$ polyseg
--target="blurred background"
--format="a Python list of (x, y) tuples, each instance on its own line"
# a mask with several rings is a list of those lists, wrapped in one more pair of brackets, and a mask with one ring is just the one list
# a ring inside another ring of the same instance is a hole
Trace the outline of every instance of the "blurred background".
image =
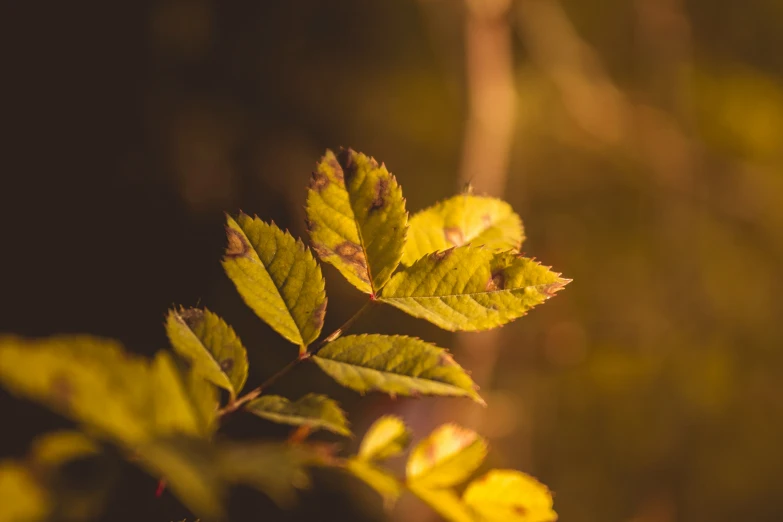
[[(401, 183), (411, 213), (472, 185), (476, 192), (506, 198), (526, 222), (525, 252), (575, 280), (564, 292), (520, 320), (493, 333), (453, 335), (387, 308), (373, 310), (356, 325), (356, 332), (407, 333), (450, 348), (481, 385), (488, 409), (449, 399), (408, 400), (358, 395), (338, 387), (312, 368), (302, 367), (275, 391), (296, 398), (308, 389), (331, 394), (343, 403), (359, 435), (383, 412), (402, 414), (420, 438), (441, 421), (454, 420), (479, 429), (492, 443), (488, 465), (522, 469), (551, 486), (560, 520), (572, 522), (783, 521), (783, 315), (781, 265), (783, 259), (783, 3), (779, 0), (403, 0), (165, 1), (11, 3), (3, 7), (3, 55), (2, 254), (0, 331), (39, 336), (62, 332), (85, 332), (119, 338), (132, 350), (149, 355), (166, 346), (163, 317), (172, 304), (206, 305), (232, 323), (250, 351), (252, 386), (293, 358), (296, 349), (275, 335), (240, 300), (219, 264), (225, 244), (223, 211), (256, 213), (303, 237), (305, 187), (315, 163), (327, 147), (350, 146), (385, 162)], [(363, 484), (342, 478), (322, 481), (328, 508), (308, 501), (290, 520), (383, 520), (379, 502)], [(112, 519), (178, 520), (188, 515), (171, 496), (154, 499), (155, 481), (129, 468), (109, 509)], [(41, 409), (2, 394), (4, 456), (23, 454), (32, 435), (65, 423)], [(365, 299), (327, 266), (327, 333), (360, 308)], [(237, 415), (225, 429), (238, 438), (288, 433), (257, 419)], [(392, 513), (392, 520), (438, 520), (426, 507), (406, 500)]]

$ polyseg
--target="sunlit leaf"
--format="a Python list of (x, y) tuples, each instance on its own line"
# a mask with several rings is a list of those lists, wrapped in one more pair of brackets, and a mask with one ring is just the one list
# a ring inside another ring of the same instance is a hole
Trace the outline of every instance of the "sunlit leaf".
[(416, 485), (410, 485), (409, 490), (427, 504), (447, 521), (452, 522), (477, 522), (468, 508), (451, 489), (436, 489), (424, 487)]
[(182, 308), (178, 310), (170, 310), (166, 323), (166, 330), (173, 348), (192, 363), (194, 372), (230, 393), (232, 400), (241, 391), (247, 378), (248, 366), (246, 350), (232, 328), (223, 321), (220, 317), (206, 309), (202, 310), (194, 308), (186, 309)]
[(13, 393), (42, 403), (59, 413), (116, 442), (130, 445), (164, 434), (183, 433), (199, 436), (205, 433), (204, 422), (195, 411), (183, 382), (183, 377), (168, 354), (161, 351), (153, 361), (127, 353), (115, 342), (87, 336), (62, 336), (39, 340), (27, 340), (14, 337), (0, 338), (0, 382)]
[(49, 501), (45, 492), (35, 480), (29, 469), (20, 463), (7, 460), (0, 462), (0, 520), (5, 521), (33, 522), (44, 519), (50, 511)]
[(525, 314), (527, 310), (543, 302), (569, 282), (542, 265), (511, 252), (495, 253), (489, 249), (467, 246), (430, 254), (395, 274), (383, 290), (380, 301), (390, 304), (413, 316), (425, 319), (447, 330), (478, 331), (500, 326)]
[(547, 487), (528, 475), (515, 470), (493, 470), (470, 483), (463, 495), (463, 500), (477, 515), (482, 522), (552, 522), (557, 519), (557, 515), (553, 509), (553, 498)]
[(345, 436), (351, 435), (345, 415), (339, 406), (337, 402), (324, 395), (309, 393), (293, 403), (287, 398), (275, 395), (264, 395), (248, 403), (245, 410), (258, 416), (274, 422), (299, 426), (306, 426), (316, 429), (324, 429)]
[(413, 449), (409, 457), (406, 468), (406, 473), (408, 484), (424, 488), (439, 488), (451, 486), (460, 483), (469, 477), (482, 463), (486, 454), (487, 448), (486, 442), (477, 434), (471, 430), (451, 424), (445, 424), (436, 429)]
[(492, 250), (518, 250), (524, 239), (522, 221), (509, 204), (499, 199), (469, 194), (460, 194), (419, 212), (411, 217), (402, 260), (403, 264), (410, 265), (423, 256), (438, 251), (442, 251), (452, 247), (465, 245), (482, 246)]
[(407, 214), (401, 190), (394, 176), (390, 174), (384, 165), (379, 166), (374, 159), (350, 149), (341, 149), (336, 155), (329, 150), (318, 164), (312, 178), (308, 192), (307, 205), (308, 226), (314, 249), (322, 260), (335, 266), (349, 282), (365, 293), (376, 294), (387, 281), (399, 263), (402, 253), (407, 223)]
[(381, 495), (383, 499), (385, 508), (390, 509), (399, 497), (402, 491), (402, 487), (398, 480), (388, 472), (377, 467), (369, 462), (355, 458), (347, 459), (346, 467), (352, 474), (367, 484)]
[(294, 239), (288, 232), (284, 232), (273, 223), (269, 224), (241, 213), (236, 220), (227, 217), (228, 246), (223, 262), (224, 269), (249, 307), (263, 320), (281, 335), (303, 349), (318, 337), (322, 328), (326, 307), (325, 284), (320, 268), (309, 249), (299, 240)]
[(472, 380), (444, 349), (412, 337), (373, 335), (346, 336), (329, 343), (312, 358), (321, 369), (342, 385), (362, 393), (369, 391), (380, 391), (393, 395), (425, 395), (466, 396), (483, 403)]
[(358, 458), (364, 460), (384, 460), (402, 453), (410, 442), (410, 433), (404, 423), (399, 417), (393, 416), (384, 416), (374, 422), (365, 435), (360, 445), (358, 454)]

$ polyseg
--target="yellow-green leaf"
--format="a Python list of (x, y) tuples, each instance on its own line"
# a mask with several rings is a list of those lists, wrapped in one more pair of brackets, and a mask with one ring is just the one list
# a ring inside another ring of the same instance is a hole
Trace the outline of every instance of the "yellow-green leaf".
[(451, 424), (444, 424), (435, 430), (415, 447), (409, 457), (406, 468), (407, 484), (429, 489), (447, 487), (460, 483), (469, 477), (482, 463), (486, 454), (487, 446), (483, 438), (471, 430)]
[(15, 337), (0, 338), (0, 382), (13, 393), (42, 403), (55, 411), (116, 442), (131, 445), (162, 434), (185, 433), (201, 437), (205, 432), (204, 422), (194, 410), (180, 373), (169, 355), (164, 352), (159, 353), (153, 361), (126, 353), (117, 342), (86, 336), (61, 336), (38, 340), (28, 340)]
[(469, 397), (483, 404), (482, 400), (476, 391), (476, 386), (464, 370), (453, 359), (446, 350), (412, 337), (402, 336), (373, 335), (346, 336), (329, 343), (312, 358), (321, 369), (342, 385), (362, 393), (369, 391), (379, 391), (394, 395), (416, 396), (421, 395), (461, 396)]
[(173, 348), (192, 363), (194, 371), (205, 379), (229, 392), (232, 400), (243, 389), (248, 373), (248, 364), (246, 350), (232, 328), (220, 317), (206, 309), (170, 309), (166, 324), (166, 330)]
[(258, 416), (274, 422), (298, 426), (303, 425), (316, 429), (324, 429), (345, 436), (351, 436), (346, 417), (337, 402), (324, 395), (309, 393), (293, 403), (287, 398), (275, 395), (264, 395), (248, 403), (245, 410)]
[(228, 245), (223, 263), (225, 271), (248, 306), (263, 320), (286, 339), (300, 346), (302, 350), (319, 336), (323, 324), (326, 307), (325, 284), (320, 268), (309, 249), (299, 240), (294, 239), (288, 232), (284, 232), (273, 223), (269, 224), (241, 213), (236, 220), (227, 217)]
[(390, 304), (413, 316), (425, 319), (444, 329), (452, 331), (476, 331), (490, 329), (507, 323), (525, 314), (528, 310), (549, 298), (569, 282), (539, 263), (512, 252), (496, 253), (484, 248), (465, 246), (434, 253), (421, 258), (412, 265), (396, 273), (383, 290), (380, 301)]
[(48, 467), (55, 467), (73, 460), (98, 454), (101, 450), (97, 443), (80, 431), (63, 430), (47, 433), (35, 438), (31, 446), (30, 456), (37, 465)]
[(22, 464), (14, 461), (0, 461), (0, 521), (19, 522), (33, 522), (46, 519), (51, 507), (46, 493), (36, 481), (28, 468)]
[(376, 294), (385, 284), (399, 263), (402, 254), (407, 223), (407, 214), (401, 190), (394, 176), (390, 174), (384, 165), (379, 165), (374, 159), (350, 149), (341, 149), (336, 155), (329, 149), (317, 166), (308, 189), (307, 206), (308, 226), (314, 249), (322, 260), (335, 266), (349, 282), (365, 293)]
[(409, 490), (428, 505), (445, 519), (450, 522), (476, 522), (476, 521), (469, 509), (460, 499), (454, 491), (450, 489), (435, 489), (414, 485), (410, 485)]
[(379, 418), (369, 429), (362, 440), (357, 457), (359, 459), (368, 461), (373, 460), (380, 461), (398, 455), (404, 451), (410, 441), (410, 432), (402, 420), (398, 417), (389, 415)]
[(463, 500), (476, 514), (482, 522), (552, 522), (557, 519), (557, 515), (553, 509), (553, 498), (547, 487), (532, 477), (516, 470), (492, 470), (485, 475), (471, 482), (463, 494)]
[(431, 253), (462, 245), (484, 246), (492, 250), (519, 250), (524, 239), (524, 233), (521, 220), (508, 203), (495, 198), (468, 194), (460, 194), (421, 211), (411, 217), (402, 260), (403, 264), (410, 265), (420, 258)]
[(367, 461), (356, 458), (351, 458), (346, 461), (346, 468), (355, 476), (367, 484), (381, 495), (383, 499), (385, 508), (390, 509), (399, 497), (402, 490), (402, 486), (398, 480), (388, 472), (377, 467)]

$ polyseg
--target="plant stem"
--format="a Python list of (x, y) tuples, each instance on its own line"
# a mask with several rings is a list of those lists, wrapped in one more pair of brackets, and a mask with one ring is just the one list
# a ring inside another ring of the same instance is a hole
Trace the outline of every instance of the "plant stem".
[(280, 378), (288, 373), (300, 363), (314, 355), (327, 344), (341, 336), (344, 331), (351, 327), (356, 320), (376, 301), (369, 300), (350, 318), (341, 326), (320, 342), (312, 351), (304, 352), (266, 380), (259, 386), (233, 401), (218, 411), (218, 417), (220, 418), (229, 414), (237, 410), (249, 402), (261, 395), (261, 393), (273, 384)]

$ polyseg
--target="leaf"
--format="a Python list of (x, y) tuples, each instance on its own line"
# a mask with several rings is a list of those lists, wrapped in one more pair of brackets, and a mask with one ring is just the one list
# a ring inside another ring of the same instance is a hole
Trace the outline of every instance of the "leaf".
[(167, 334), (174, 349), (193, 364), (193, 370), (205, 379), (226, 390), (230, 393), (231, 400), (235, 399), (244, 386), (247, 378), (248, 364), (246, 350), (232, 328), (220, 317), (206, 309), (202, 310), (194, 308), (180, 310), (170, 310), (167, 318), (166, 327)]
[(22, 464), (11, 460), (0, 461), (0, 520), (9, 521), (32, 522), (45, 519), (49, 513), (51, 508), (46, 493), (36, 481), (28, 468)]
[(401, 190), (394, 176), (390, 174), (384, 165), (379, 166), (374, 159), (350, 149), (341, 149), (336, 155), (329, 149), (317, 165), (309, 187), (306, 207), (309, 231), (314, 249), (322, 260), (335, 266), (349, 282), (363, 292), (374, 295), (384, 286), (399, 263), (402, 254), (407, 223), (407, 214)]
[(521, 220), (508, 203), (495, 198), (465, 194), (461, 194), (441, 202), (417, 213), (410, 219), (408, 232), (402, 259), (402, 263), (409, 266), (422, 257), (433, 252), (446, 250), (451, 247), (469, 244), (476, 246), (482, 245), (491, 250), (519, 250), (524, 239), (524, 233)]
[(107, 438), (125, 445), (133, 445), (159, 435), (181, 433), (201, 436), (206, 432), (203, 422), (194, 410), (187, 391), (183, 386), (182, 377), (167, 352), (159, 352), (154, 361), (128, 353), (116, 342), (88, 336), (59, 336), (40, 340), (28, 340), (15, 337), (0, 337), (0, 382), (14, 394), (39, 402)]
[(55, 467), (76, 459), (96, 455), (101, 451), (99, 446), (82, 432), (69, 430), (61, 430), (47, 433), (35, 438), (31, 446), (30, 454), (32, 459), (38, 466)]
[(478, 516), (484, 522), (554, 522), (558, 516), (552, 508), (553, 502), (552, 496), (547, 487), (528, 475), (515, 470), (492, 470), (485, 475), (471, 482), (463, 494), (463, 500)]
[(245, 410), (258, 416), (274, 422), (299, 426), (308, 426), (316, 429), (321, 428), (345, 436), (351, 435), (345, 415), (339, 406), (337, 402), (324, 395), (310, 393), (294, 402), (284, 397), (273, 395), (264, 395), (248, 403)]
[(432, 489), (415, 485), (410, 485), (409, 490), (418, 497), (449, 522), (476, 522), (474, 517), (467, 507), (451, 489)]
[(362, 393), (369, 391), (380, 391), (393, 395), (417, 396), (422, 395), (465, 396), (483, 404), (482, 400), (476, 391), (476, 386), (464, 370), (453, 359), (446, 350), (412, 337), (402, 336), (368, 335), (345, 336), (325, 345), (312, 359), (326, 373), (342, 385)]
[(401, 485), (396, 478), (386, 471), (381, 469), (366, 461), (356, 458), (351, 458), (346, 461), (346, 469), (380, 494), (384, 502), (384, 506), (387, 510), (391, 508), (399, 497), (402, 491)]
[(217, 447), (202, 440), (183, 437), (157, 439), (146, 443), (136, 448), (134, 452), (140, 464), (156, 478), (165, 479), (167, 487), (186, 507), (199, 516), (211, 520), (224, 518), (225, 514), (223, 504), (227, 486), (217, 469)]
[(451, 424), (444, 424), (435, 430), (415, 447), (409, 457), (406, 468), (406, 473), (408, 484), (431, 489), (451, 486), (460, 483), (469, 477), (482, 463), (486, 454), (487, 448), (486, 442), (477, 434), (471, 430)]
[(288, 232), (284, 232), (273, 223), (269, 224), (240, 212), (237, 220), (227, 217), (228, 245), (223, 263), (225, 271), (248, 306), (263, 320), (282, 336), (301, 347), (301, 351), (319, 336), (323, 324), (326, 307), (325, 284), (320, 268), (309, 249), (299, 240), (294, 239)]
[(490, 329), (507, 323), (525, 314), (528, 310), (550, 298), (570, 281), (534, 261), (511, 252), (495, 253), (487, 249), (467, 246), (430, 254), (395, 274), (383, 290), (380, 301), (390, 304), (413, 316), (425, 319), (444, 329), (452, 331), (477, 331)]
[(398, 417), (389, 415), (381, 417), (371, 426), (361, 442), (358, 455), (358, 459), (368, 461), (372, 460), (381, 461), (402, 453), (410, 441), (410, 433), (402, 420)]

